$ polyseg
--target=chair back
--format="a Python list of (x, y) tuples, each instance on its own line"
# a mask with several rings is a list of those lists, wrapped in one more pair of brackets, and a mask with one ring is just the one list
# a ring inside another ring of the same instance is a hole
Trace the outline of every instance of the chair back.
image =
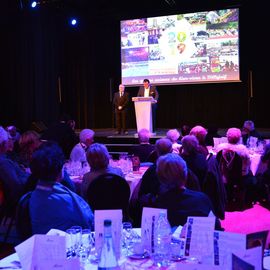
[(217, 158), (219, 165), (220, 170), (225, 187), (227, 196), (226, 211), (234, 211), (241, 210), (245, 209), (246, 205), (246, 190), (243, 179), (242, 174), (242, 159), (235, 151), (225, 149), (217, 153)]
[(87, 199), (88, 203), (93, 211), (95, 210), (116, 209), (122, 209), (123, 215), (123, 220), (129, 220), (128, 209), (129, 200), (130, 196), (130, 189), (129, 185), (124, 178), (118, 175), (110, 173), (106, 173), (99, 176), (94, 179), (89, 186), (87, 192)]
[(235, 152), (231, 150), (223, 150), (219, 152), (218, 151), (217, 158), (222, 176), (225, 184), (227, 183), (230, 184), (230, 183), (237, 184), (241, 184), (242, 170), (242, 160), (240, 156)]
[(32, 191), (30, 191), (22, 196), (17, 206), (16, 213), (16, 229), (19, 237), (21, 241), (23, 241), (27, 239), (31, 236), (32, 236), (32, 228), (30, 215), (29, 208), (30, 199), (32, 194)]

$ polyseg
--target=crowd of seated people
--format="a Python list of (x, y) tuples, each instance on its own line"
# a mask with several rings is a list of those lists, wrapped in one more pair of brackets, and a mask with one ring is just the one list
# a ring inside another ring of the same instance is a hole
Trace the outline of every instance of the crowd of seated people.
[[(220, 144), (217, 148), (217, 155), (210, 155), (206, 145), (207, 129), (202, 126), (198, 125), (191, 128), (188, 134), (181, 137), (180, 132), (175, 129), (168, 130), (166, 137), (156, 140), (155, 145), (150, 144), (150, 132), (144, 129), (139, 131), (138, 137), (140, 144), (131, 148), (130, 154), (138, 156), (143, 163), (149, 161), (149, 156), (154, 153), (152, 163), (143, 176), (136, 189), (136, 196), (131, 196), (131, 220), (135, 226), (140, 226), (140, 219), (143, 207), (155, 207), (168, 209), (168, 215), (171, 226), (184, 225), (188, 215), (207, 216), (211, 210), (217, 216), (217, 228), (221, 229), (218, 220), (224, 218), (225, 211), (234, 211), (225, 207), (230, 197), (226, 185), (231, 174), (226, 171), (220, 161), (227, 158), (227, 151), (238, 157), (238, 165), (239, 180), (245, 187), (246, 208), (251, 206), (257, 201), (264, 202), (268, 208), (267, 201), (269, 197), (268, 189), (270, 185), (269, 160), (270, 146), (266, 145), (261, 160), (264, 166), (263, 170), (255, 176), (252, 175), (250, 168), (251, 161), (247, 147), (241, 143), (242, 133), (239, 128), (229, 128), (226, 135), (229, 143)], [(72, 142), (73, 147), (67, 153), (67, 148), (63, 149), (61, 143), (47, 137), (47, 142), (42, 142), (40, 135), (32, 131), (21, 133), (18, 142), (18, 151), (16, 159), (13, 155), (7, 155), (8, 151), (12, 152), (9, 133), (0, 126), (0, 179), (4, 186), (6, 200), (15, 207), (24, 194), (30, 194), (28, 206), (32, 233), (45, 233), (52, 227), (65, 230), (66, 226), (79, 225), (93, 229), (93, 214), (91, 205), (86, 197), (89, 186), (94, 180), (103, 175), (113, 174), (125, 178), (120, 168), (111, 167), (109, 163), (110, 155), (105, 145), (100, 143), (94, 143), (94, 131), (87, 129), (81, 130), (79, 143)], [(87, 161), (91, 170), (83, 175), (80, 193), (76, 193), (76, 189), (67, 172), (63, 170), (63, 165), (68, 157), (73, 160), (75, 150), (81, 154), (79, 160)], [(60, 210), (60, 206), (68, 211), (59, 215), (63, 220), (62, 224), (55, 214)], [(45, 208), (44, 217), (38, 209)], [(76, 211), (76, 215), (69, 219), (72, 211)], [(56, 211), (48, 211), (52, 208)], [(77, 147), (81, 147), (79, 152)]]

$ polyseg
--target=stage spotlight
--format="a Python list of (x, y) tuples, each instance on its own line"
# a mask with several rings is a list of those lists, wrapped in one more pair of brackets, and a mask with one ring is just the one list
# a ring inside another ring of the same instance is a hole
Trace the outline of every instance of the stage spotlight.
[(37, 6), (37, 2), (35, 1), (34, 0), (31, 4), (31, 7), (34, 8)]
[(77, 24), (77, 19), (73, 18), (70, 20), (71, 25), (74, 26)]

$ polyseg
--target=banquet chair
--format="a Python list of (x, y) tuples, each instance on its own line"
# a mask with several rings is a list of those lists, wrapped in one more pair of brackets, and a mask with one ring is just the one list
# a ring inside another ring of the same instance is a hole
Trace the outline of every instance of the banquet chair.
[(220, 170), (219, 165), (216, 158), (213, 154), (210, 154), (207, 160), (208, 167), (206, 176), (203, 184), (202, 191), (207, 194), (211, 201), (213, 205), (214, 214), (219, 218), (222, 220), (225, 218), (225, 210), (227, 198), (225, 187), (222, 178)]
[(119, 209), (122, 209), (123, 217), (123, 221), (130, 221), (128, 209), (130, 194), (130, 189), (129, 185), (124, 178), (118, 175), (113, 174), (109, 173), (105, 173), (95, 178), (90, 184), (87, 190), (87, 201), (93, 211), (96, 210)]
[(5, 199), (5, 195), (4, 186), (2, 182), (0, 180), (0, 225), (3, 229), (4, 227), (3, 233), (3, 237), (1, 242), (0, 247), (1, 248), (6, 244), (10, 235), (12, 227), (15, 225), (15, 220), (16, 206), (7, 204), (6, 200)]
[(32, 191), (30, 191), (22, 196), (17, 206), (15, 219), (16, 221), (16, 230), (20, 241), (23, 241), (27, 239), (31, 236), (32, 236), (32, 231), (31, 220), (29, 210), (29, 204), (32, 193)]
[(246, 190), (242, 176), (242, 159), (235, 151), (225, 149), (218, 152), (216, 157), (218, 162), (221, 174), (226, 191), (227, 202), (225, 208), (226, 211), (239, 211), (246, 209)]

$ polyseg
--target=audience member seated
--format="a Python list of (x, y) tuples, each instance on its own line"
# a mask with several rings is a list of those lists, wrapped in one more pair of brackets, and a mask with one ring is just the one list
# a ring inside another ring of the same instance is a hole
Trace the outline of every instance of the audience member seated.
[[(33, 191), (36, 187), (40, 178), (38, 178), (39, 172), (35, 170), (40, 168), (33, 166), (32, 162), (31, 164), (30, 162), (30, 169), (31, 173), (27, 180), (25, 187), (25, 192)], [(60, 177), (59, 181), (60, 183), (71, 190), (71, 191), (76, 192), (76, 188), (74, 183), (71, 179), (69, 175), (65, 169), (64, 171), (62, 167), (61, 179)], [(56, 143), (54, 142), (46, 142), (46, 144), (49, 148), (49, 145), (53, 145)], [(39, 146), (42, 147), (42, 144)]]
[(71, 152), (70, 156), (70, 160), (73, 161), (79, 161), (82, 163), (86, 162), (87, 160), (86, 156), (86, 152), (88, 148), (94, 141), (94, 136), (95, 134), (93, 130), (89, 129), (84, 129), (80, 132), (79, 139), (80, 137), (80, 142), (74, 146), (74, 147)]
[(181, 140), (184, 136), (189, 135), (191, 129), (190, 126), (186, 125), (182, 125), (184, 126), (181, 126), (180, 131), (181, 133), (180, 136), (179, 140), (180, 138), (180, 142)]
[[(160, 189), (160, 182), (157, 175), (156, 170), (156, 163), (149, 167), (142, 177), (139, 188), (136, 195), (134, 190), (130, 203), (130, 212), (133, 218), (135, 226), (140, 226), (142, 210), (143, 206), (150, 206), (153, 204)], [(157, 140), (155, 144), (156, 152), (158, 157), (165, 155), (172, 152), (172, 142), (166, 138), (162, 138)], [(199, 181), (196, 175), (190, 170), (188, 170), (187, 185), (190, 189), (195, 190), (200, 190), (200, 186)]]
[(15, 146), (16, 148), (17, 146), (15, 145), (19, 142), (20, 136), (21, 136), (16, 127), (17, 126), (12, 125), (10, 126), (9, 126), (5, 129), (8, 131), (9, 137), (13, 142)]
[(166, 136), (170, 141), (171, 139), (172, 145), (172, 152), (178, 154), (179, 154), (179, 153), (181, 146), (180, 142), (178, 141), (180, 136), (180, 133), (176, 130), (178, 129), (171, 129), (167, 132)]
[(203, 154), (198, 150), (199, 146), (199, 143), (197, 139), (194, 135), (187, 135), (182, 138), (182, 149), (181, 156), (186, 162), (189, 169), (198, 177), (201, 189), (202, 189), (208, 168), (206, 159), (204, 154)]
[(138, 135), (139, 145), (134, 146), (130, 148), (129, 155), (139, 156), (140, 162), (147, 162), (149, 161), (148, 158), (153, 150), (154, 150), (154, 145), (150, 144), (150, 140), (151, 134), (149, 130), (147, 129), (141, 129), (140, 131), (139, 129)]
[(207, 157), (209, 153), (206, 145), (205, 140), (207, 134), (207, 130), (203, 127), (198, 125), (194, 127), (193, 127), (190, 132), (189, 135), (194, 135), (198, 140), (199, 144), (198, 151), (205, 155), (205, 157)]
[(12, 211), (16, 205), (21, 196), (24, 194), (25, 184), (30, 173), (25, 172), (19, 165), (19, 164), (13, 161), (6, 156), (8, 140), (9, 140), (7, 131), (2, 127), (0, 125), (0, 181), (2, 184), (4, 192), (5, 205)]
[[(207, 195), (203, 193), (196, 191), (189, 190), (185, 186), (188, 172), (186, 163), (178, 154), (169, 153), (169, 154), (159, 157), (157, 164), (157, 174), (159, 179), (161, 183), (160, 192), (157, 197), (155, 204), (155, 207), (159, 208), (163, 208), (167, 209), (168, 217), (171, 226), (174, 227), (181, 225), (184, 226), (189, 216), (208, 216), (211, 210), (213, 213), (213, 207)], [(216, 229), (221, 229), (219, 220), (217, 219), (216, 225)]]
[[(221, 171), (224, 184), (225, 182), (226, 189), (231, 186), (235, 185), (237, 183), (227, 185), (228, 182), (238, 182), (239, 186), (243, 186), (245, 189), (245, 204), (244, 208), (255, 200), (256, 192), (256, 178), (252, 174), (250, 170), (250, 163), (251, 163), (248, 150), (243, 144), (240, 144), (241, 134), (240, 129), (236, 128), (229, 128), (226, 135), (229, 143), (222, 143), (217, 146), (217, 159), (221, 167)], [(227, 196), (231, 195), (232, 193), (227, 191)], [(238, 165), (239, 161), (238, 160), (240, 156), (240, 164)], [(220, 160), (224, 160), (223, 164)], [(227, 174), (227, 170), (230, 170)], [(229, 197), (227, 201), (230, 201)], [(225, 166), (221, 165), (224, 164)]]
[(23, 133), (22, 134), (19, 140), (19, 160), (20, 164), (24, 166), (25, 168), (29, 168), (32, 157), (33, 152), (39, 147), (41, 143), (40, 139), (40, 135), (36, 132), (32, 130), (30, 130)]
[(78, 195), (59, 183), (59, 179), (61, 178), (61, 173), (65, 158), (63, 152), (60, 147), (56, 144), (48, 142), (43, 144), (40, 148), (33, 153), (31, 164), (36, 177), (40, 179), (34, 191), (32, 191), (29, 197), (29, 212), (31, 223), (32, 234), (45, 234), (52, 228), (58, 229), (64, 231), (75, 225), (81, 226), (83, 228), (93, 229), (93, 224), (94, 217), (92, 211), (86, 201), (85, 201)]
[(65, 159), (69, 159), (71, 151), (75, 145), (79, 142), (79, 139), (76, 134), (74, 130), (70, 125), (71, 116), (70, 118), (67, 114), (63, 114), (57, 123), (55, 123), (46, 130), (44, 132), (41, 137), (42, 140), (53, 141), (57, 142), (62, 149), (65, 155)]
[(251, 137), (255, 137), (259, 139), (257, 140), (262, 140), (262, 136), (261, 135), (255, 128), (254, 122), (250, 120), (246, 120), (243, 125), (242, 132), (242, 136), (243, 144), (246, 145), (248, 144), (248, 139)]
[(121, 169), (117, 167), (113, 167), (109, 165), (109, 161), (110, 157), (109, 153), (105, 145), (97, 143), (93, 143), (88, 149), (86, 154), (87, 158), (87, 160), (91, 169), (91, 171), (87, 173), (83, 176), (83, 179), (81, 189), (81, 193), (82, 197), (86, 199), (87, 197), (87, 190), (90, 184), (94, 179), (100, 175), (107, 173), (110, 173), (118, 175), (124, 178), (124, 175)]
[(205, 144), (208, 146), (214, 146), (214, 139), (212, 138), (218, 138), (222, 137), (218, 134), (218, 128), (214, 126), (209, 126), (207, 130), (207, 133), (205, 139)]

